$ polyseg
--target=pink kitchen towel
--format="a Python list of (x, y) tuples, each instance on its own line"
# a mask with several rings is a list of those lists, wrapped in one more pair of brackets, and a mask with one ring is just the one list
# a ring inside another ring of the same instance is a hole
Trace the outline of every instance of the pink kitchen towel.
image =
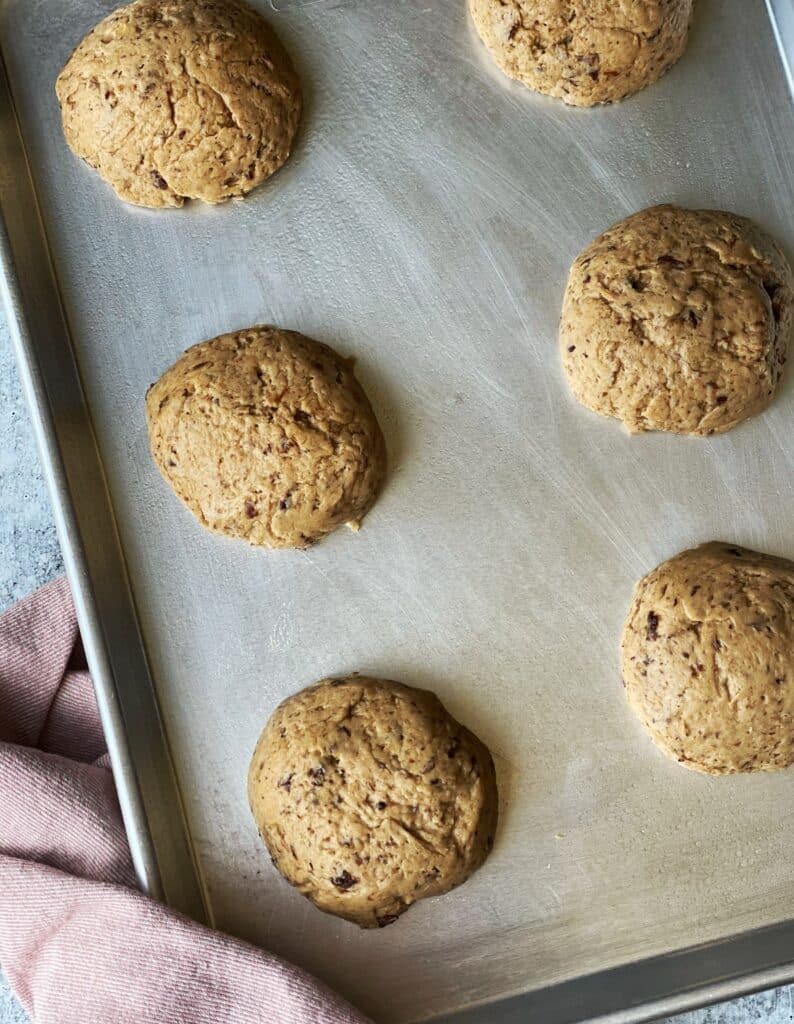
[(261, 950), (197, 924), (155, 902), (137, 890), (68, 586), (60, 578), (0, 616), (0, 963), (20, 1001), (37, 1024), (315, 1024), (366, 1024), (367, 1019), (309, 975)]

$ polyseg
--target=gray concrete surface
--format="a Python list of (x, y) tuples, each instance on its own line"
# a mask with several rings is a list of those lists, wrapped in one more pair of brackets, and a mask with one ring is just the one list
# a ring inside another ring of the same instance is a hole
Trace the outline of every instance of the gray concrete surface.
[[(0, 610), (62, 572), (62, 563), (48, 499), (44, 486), (27, 413), (21, 395), (5, 322), (0, 311)], [(785, 1024), (794, 1020), (793, 987), (761, 994), (731, 1003), (669, 1019), (665, 1024)], [(24, 1024), (27, 1020), (2, 976), (0, 964), (0, 1024)], [(85, 1024), (112, 1024), (112, 1022), (85, 1021)]]

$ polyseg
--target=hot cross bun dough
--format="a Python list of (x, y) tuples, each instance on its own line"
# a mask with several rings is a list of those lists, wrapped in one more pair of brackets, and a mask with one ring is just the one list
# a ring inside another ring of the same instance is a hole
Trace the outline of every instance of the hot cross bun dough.
[(493, 843), (498, 803), (494, 768), (490, 752), (477, 737), (455, 720), (432, 693), (392, 682), (355, 675), (323, 681), (283, 701), (269, 720), (254, 752), (248, 779), (249, 802), (259, 831), (280, 873), (321, 909), (369, 929), (391, 924), (416, 901), (448, 892), (463, 882), (483, 863)]
[(73, 151), (98, 171), (124, 201), (147, 207), (176, 207), (193, 198), (214, 204), (249, 192), (275, 172), (289, 157), (301, 110), (301, 88), (292, 64), (266, 20), (240, 0), (137, 0), (107, 16), (79, 44), (59, 76), (56, 87), (66, 139)]
[(622, 669), (627, 698), (656, 745), (686, 767), (715, 775), (782, 769), (794, 763), (794, 562), (723, 543), (710, 543), (684, 552), (661, 564), (637, 584), (622, 636)]
[(147, 392), (146, 409), (152, 454), (159, 469), (176, 493), (206, 528), (266, 547), (308, 547), (343, 523), (356, 530), (375, 500), (386, 472), (385, 441), (369, 402), (354, 375), (351, 363), (327, 346), (292, 331), (270, 326), (260, 326), (218, 337), (189, 348)]
[(498, 66), (506, 74), (538, 92), (563, 99), (568, 104), (586, 107), (622, 99), (652, 84), (679, 59), (685, 49), (692, 12), (692, 0), (468, 0), (475, 28)]
[(590, 410), (620, 419), (630, 433), (654, 430), (701, 436), (726, 431), (770, 405), (785, 362), (792, 321), (793, 274), (780, 247), (749, 220), (727, 212), (683, 209), (669, 205), (645, 209), (610, 228), (583, 251), (573, 264), (564, 297), (560, 334), (563, 365), (575, 397)]

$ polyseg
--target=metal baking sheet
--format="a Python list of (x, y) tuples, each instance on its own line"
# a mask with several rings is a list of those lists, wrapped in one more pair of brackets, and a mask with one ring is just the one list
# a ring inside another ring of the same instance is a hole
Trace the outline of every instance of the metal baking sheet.
[[(241, 204), (155, 213), (127, 207), (64, 147), (53, 80), (81, 35), (114, 6), (113, 0), (1, 0), (0, 41), (11, 89), (0, 89), (3, 288), (77, 595), (140, 876), (150, 890), (217, 925), (301, 963), (387, 1024), (451, 1015), (469, 1021), (632, 1022), (791, 978), (794, 929), (792, 773), (714, 781), (685, 771), (655, 752), (624, 705), (616, 642), (635, 579), (676, 550), (715, 537), (794, 556), (793, 374), (768, 412), (723, 437), (701, 440), (656, 436), (634, 438), (575, 405), (565, 387), (555, 346), (558, 315), (568, 265), (584, 244), (618, 218), (656, 201), (722, 207), (753, 217), (794, 252), (794, 110), (773, 28), (762, 0), (700, 0), (686, 57), (658, 85), (618, 106), (574, 111), (510, 83), (488, 64), (459, 0), (260, 2), (293, 54), (306, 86), (306, 112), (299, 144), (288, 166)], [(454, 894), (418, 906), (391, 928), (368, 934), (316, 911), (279, 879), (260, 846), (244, 799), (247, 762), (262, 723), (282, 697), (324, 675), (359, 669), (429, 687), (495, 751), (504, 810), (495, 848), (485, 868)], [(262, 552), (204, 533), (165, 488), (148, 456), (143, 410), (144, 390), (189, 343), (263, 320), (296, 328), (353, 355), (389, 441), (392, 469), (388, 487), (358, 536), (340, 532), (307, 553)], [(791, 0), (780, 0), (779, 33), (791, 22)]]

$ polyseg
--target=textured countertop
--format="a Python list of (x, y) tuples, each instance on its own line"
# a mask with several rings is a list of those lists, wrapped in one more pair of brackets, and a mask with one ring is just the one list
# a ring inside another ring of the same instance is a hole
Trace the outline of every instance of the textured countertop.
[[(27, 413), (22, 400), (5, 323), (0, 313), (0, 493), (0, 610), (62, 572), (62, 564), (48, 499), (44, 486)], [(675, 1018), (675, 1024), (783, 1024), (794, 1020), (793, 987), (773, 991)], [(22, 1024), (26, 1019), (0, 974), (0, 1024)], [(84, 1024), (101, 1024), (87, 1020)]]

